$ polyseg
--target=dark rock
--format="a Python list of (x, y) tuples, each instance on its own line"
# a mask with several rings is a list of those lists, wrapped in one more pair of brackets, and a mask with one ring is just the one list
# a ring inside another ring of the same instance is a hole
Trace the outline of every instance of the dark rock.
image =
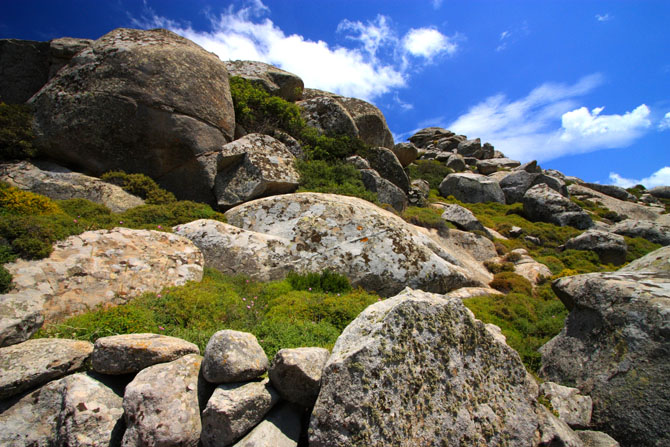
[(481, 141), (478, 137), (477, 139), (468, 140), (461, 142), (458, 146), (457, 150), (459, 154), (465, 157), (471, 157), (478, 158), (482, 151)]
[(86, 172), (97, 176), (109, 170), (146, 173), (182, 199), (192, 199), (212, 203), (213, 199), (207, 174), (197, 160), (200, 155), (216, 150), (232, 139), (235, 125), (234, 112), (225, 65), (215, 56), (188, 40), (166, 30), (144, 30), (118, 29), (107, 34), (79, 53), (30, 100), (35, 112), (34, 128), (38, 145), (46, 156), (69, 165), (77, 166)]
[(498, 183), (489, 179), (483, 175), (467, 173), (448, 174), (439, 186), (440, 194), (445, 197), (452, 195), (460, 201), (468, 203), (496, 202), (501, 203), (505, 203), (505, 197)]
[(535, 160), (528, 162), (521, 165), (513, 169), (515, 171), (523, 171), (521, 170), (531, 173), (541, 173), (542, 171), (536, 160)]
[(406, 167), (416, 160), (418, 156), (418, 151), (415, 145), (411, 143), (399, 143), (394, 146), (392, 150), (400, 162), (403, 167)]
[(351, 137), (359, 137), (358, 130), (353, 119), (344, 106), (335, 97), (321, 96), (310, 99), (302, 100), (297, 103), (301, 110), (301, 114), (307, 125), (314, 127), (324, 134), (332, 134), (345, 135)]
[(53, 78), (58, 72), (62, 68), (67, 65), (74, 56), (83, 50), (91, 46), (94, 41), (89, 39), (83, 39), (64, 37), (62, 38), (54, 39), (49, 42), (50, 48), (50, 56), (49, 79)]
[(286, 400), (307, 408), (311, 408), (316, 400), (319, 393), (322, 371), (331, 353), (326, 349), (314, 347), (304, 347), (291, 349), (281, 349), (275, 356), (269, 371), (269, 377), (273, 386), (277, 389), (280, 395)]
[(49, 42), (44, 42), (13, 39), (0, 39), (0, 102), (11, 104), (22, 104), (32, 97), (48, 81), (49, 71)]
[(437, 127), (428, 127), (430, 128), (425, 128), (417, 132), (409, 138), (409, 141), (416, 145), (419, 148), (424, 148), (430, 144), (438, 141), (443, 138), (447, 138), (455, 136), (454, 133), (445, 129)]
[(352, 118), (358, 131), (358, 135), (361, 140), (367, 144), (374, 147), (378, 146), (393, 149), (394, 145), (393, 136), (389, 129), (384, 116), (378, 108), (367, 102), (356, 98), (338, 97), (338, 99)]
[(540, 184), (528, 189), (523, 198), (523, 205), (524, 213), (530, 220), (547, 222), (562, 226), (569, 225), (579, 229), (586, 229), (592, 226), (593, 223), (589, 215), (577, 205), (555, 191), (545, 184)]
[(269, 64), (257, 61), (249, 61), (237, 60), (235, 61), (225, 61), (224, 63), (231, 77), (232, 76), (238, 76), (248, 80), (259, 86), (272, 95), (280, 97), (288, 101), (293, 102), (301, 99), (304, 86), (302, 79), (296, 75)]
[(466, 164), (464, 159), (461, 155), (457, 154), (453, 154), (448, 157), (446, 162), (446, 166), (451, 169), (452, 169), (456, 172), (462, 172), (466, 170)]
[(670, 199), (670, 186), (659, 186), (649, 189), (648, 193), (657, 198), (662, 199)]
[(371, 148), (366, 155), (366, 157), (372, 169), (376, 170), (381, 176), (394, 184), (404, 192), (408, 192), (410, 183), (408, 177), (398, 159), (391, 150), (383, 147), (377, 147), (375, 148)]
[(351, 164), (355, 167), (360, 170), (369, 169), (371, 169), (369, 162), (363, 158), (357, 155), (349, 156), (346, 160), (347, 163)]
[(399, 188), (388, 180), (381, 177), (378, 172), (373, 169), (360, 169), (362, 181), (366, 189), (377, 194), (378, 199), (380, 203), (392, 205), (391, 206), (399, 212), (403, 212), (407, 207), (408, 203), (408, 196)]
[(601, 262), (607, 264), (621, 265), (626, 262), (627, 246), (623, 236), (603, 231), (592, 229), (568, 240), (565, 245), (565, 249), (586, 250), (593, 251), (598, 254)]
[(600, 185), (602, 184), (584, 182), (582, 184), (583, 186), (594, 190), (600, 192), (604, 194), (621, 200), (633, 202), (637, 201), (636, 197), (621, 187), (613, 185)]

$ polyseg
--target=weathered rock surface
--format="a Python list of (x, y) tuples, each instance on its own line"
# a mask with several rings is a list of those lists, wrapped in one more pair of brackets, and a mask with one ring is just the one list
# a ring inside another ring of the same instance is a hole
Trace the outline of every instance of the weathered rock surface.
[(417, 159), (418, 155), (418, 151), (415, 145), (411, 143), (397, 143), (392, 149), (393, 153), (395, 154), (402, 166), (402, 167), (406, 167)]
[(262, 199), (243, 204), (226, 212), (228, 222), (243, 229), (271, 235), (289, 241), (292, 257), (284, 262), (297, 271), (318, 271), (328, 268), (349, 278), (354, 286), (361, 286), (387, 296), (392, 295), (407, 286), (443, 293), (459, 287), (483, 285), (462, 268), (446, 249), (398, 217), (363, 200), (351, 197), (314, 193), (299, 193)]
[(0, 102), (11, 104), (23, 104), (47, 82), (49, 70), (49, 42), (44, 42), (14, 39), (0, 39)]
[(33, 164), (27, 161), (0, 165), (0, 180), (20, 189), (40, 194), (56, 200), (62, 200), (80, 198), (104, 205), (113, 212), (120, 213), (137, 206), (144, 205), (144, 200), (125, 191), (120, 187), (100, 180), (96, 178), (77, 173), (56, 165), (48, 163), (39, 163)]
[(443, 146), (439, 150), (449, 150), (456, 149), (460, 140), (453, 137), (457, 137), (453, 132), (439, 127), (430, 127), (420, 130), (410, 137), (408, 140), (420, 148), (426, 148), (432, 145), (438, 144), (439, 140), (445, 140), (449, 139), (455, 141), (455, 143), (447, 147)]
[(445, 211), (441, 214), (441, 218), (456, 225), (460, 229), (467, 231), (481, 231), (486, 232), (485, 227), (481, 223), (474, 215), (471, 211), (459, 205), (453, 204), (447, 204), (440, 207)]
[(546, 379), (576, 387), (593, 399), (592, 427), (606, 432), (625, 445), (656, 446), (670, 443), (670, 436), (665, 417), (670, 411), (670, 391), (666, 385), (670, 379), (668, 323), (670, 312), (670, 249), (662, 247), (617, 272), (587, 274), (559, 279), (552, 285), (558, 296), (570, 311), (564, 330), (541, 349), (543, 366), (539, 373)]
[(394, 140), (392, 134), (389, 129), (384, 116), (378, 108), (367, 102), (356, 98), (338, 97), (339, 102), (343, 105), (353, 119), (357, 129), (359, 138), (369, 145), (375, 147), (384, 147), (390, 149), (394, 148)]
[[(30, 100), (36, 111), (34, 125), (37, 141), (44, 154), (65, 164), (77, 166), (86, 172), (97, 176), (108, 170), (122, 170), (147, 174), (172, 191), (180, 198), (212, 202), (211, 192), (207, 188), (207, 174), (197, 160), (200, 155), (218, 149), (233, 138), (235, 124), (233, 107), (225, 65), (215, 56), (188, 40), (166, 30), (134, 30), (121, 28), (109, 32), (77, 55)], [(192, 174), (187, 177), (175, 175), (175, 172)]]
[(361, 179), (366, 189), (377, 194), (377, 197), (380, 203), (390, 205), (396, 210), (401, 213), (407, 208), (408, 202), (407, 194), (397, 186), (388, 180), (381, 177), (377, 171), (373, 169), (361, 169)]
[(460, 300), (406, 289), (402, 294), (370, 306), (349, 325), (338, 339), (322, 376), (322, 387), (311, 418), (309, 437), (311, 446), (378, 445), (415, 445), (419, 441), (425, 445), (493, 445), (527, 446), (533, 443), (538, 425), (531, 382), (516, 353), (493, 335), (465, 308)]
[(259, 197), (290, 192), (297, 190), (300, 178), (295, 166), (295, 158), (285, 145), (271, 136), (253, 133), (225, 145), (218, 152), (202, 157), (208, 159), (211, 166), (209, 172), (216, 175), (211, 180), (218, 207), (228, 208)]
[(122, 398), (101, 383), (83, 374), (76, 374), (54, 381), (24, 397), (0, 415), (0, 445), (7, 447), (42, 446), (65, 446), (78, 447), (118, 445), (124, 430), (122, 418), (123, 414)]
[(624, 236), (633, 237), (641, 237), (655, 243), (665, 246), (670, 244), (670, 226), (654, 222), (643, 220), (626, 219), (616, 224), (610, 229), (613, 233)]
[(321, 132), (327, 134), (335, 134), (344, 135), (352, 137), (358, 137), (359, 133), (355, 123), (352, 117), (343, 105), (334, 96), (319, 96), (297, 102), (297, 104), (300, 108), (301, 114), (307, 125), (317, 128)]
[(536, 409), (539, 422), (539, 442), (536, 444), (541, 447), (550, 446), (579, 447), (583, 447), (583, 443), (577, 434), (564, 422), (555, 416), (547, 409), (542, 406)]
[(620, 444), (616, 440), (605, 433), (594, 431), (586, 431), (588, 430), (580, 431), (575, 431), (582, 441), (585, 447), (620, 447)]
[(370, 149), (366, 155), (372, 169), (376, 170), (382, 177), (388, 180), (400, 188), (404, 192), (409, 192), (410, 183), (409, 179), (397, 157), (395, 155), (391, 150), (384, 147), (376, 147)]
[(561, 226), (569, 225), (579, 229), (585, 229), (591, 227), (593, 223), (589, 215), (577, 205), (555, 191), (545, 184), (539, 184), (529, 189), (523, 196), (523, 204), (524, 214), (531, 220), (537, 220), (552, 223)]
[(253, 429), (250, 433), (237, 443), (232, 447), (295, 447), (297, 446), (301, 428), (301, 409), (295, 405), (287, 404), (282, 404), (273, 408), (266, 419)]
[(521, 163), (519, 161), (513, 160), (506, 158), (490, 158), (492, 159), (479, 160), (477, 163), (477, 169), (480, 174), (487, 175), (502, 169), (511, 169), (520, 166)]
[(90, 356), (94, 346), (88, 342), (62, 339), (35, 339), (11, 346), (0, 348), (0, 399), (4, 399), (56, 379), (83, 368), (85, 362)]
[(447, 160), (445, 164), (448, 168), (452, 169), (456, 172), (463, 172), (466, 168), (466, 164), (463, 157), (458, 154), (452, 154)]
[(485, 176), (479, 174), (467, 173), (448, 174), (438, 187), (441, 195), (446, 197), (452, 195), (457, 199), (463, 202), (470, 203), (492, 202), (505, 203), (505, 197), (498, 183), (489, 179)]
[(246, 383), (223, 384), (218, 386), (210, 398), (205, 409), (202, 414), (202, 428), (201, 441), (205, 447), (213, 447), (230, 445), (239, 439), (261, 422), (263, 418), (279, 400), (279, 396), (269, 383), (269, 378), (264, 380)]
[(296, 101), (301, 99), (304, 86), (302, 79), (296, 75), (269, 64), (257, 61), (249, 61), (238, 60), (224, 62), (230, 76), (238, 76), (248, 80), (259, 86), (272, 95), (277, 96), (292, 102)]
[(0, 347), (12, 345), (26, 340), (42, 326), (44, 322), (44, 317), (42, 313), (44, 301), (43, 296), (39, 291), (34, 290), (23, 293), (8, 294), (0, 296)]
[(532, 160), (532, 161), (522, 164), (513, 169), (515, 171), (520, 171), (522, 170), (531, 173), (541, 173), (542, 171), (541, 167), (538, 165), (536, 160)]
[(305, 347), (290, 349), (281, 349), (275, 356), (269, 371), (269, 377), (273, 385), (284, 399), (308, 408), (314, 404), (319, 393), (322, 371), (331, 353), (326, 349), (314, 347)]
[(551, 270), (544, 264), (538, 262), (530, 256), (526, 249), (516, 249), (511, 252), (518, 254), (518, 258), (514, 262), (514, 272), (519, 275), (525, 278), (533, 284), (539, 284), (542, 280), (552, 276)]
[(528, 189), (537, 184), (545, 184), (555, 191), (566, 197), (568, 196), (568, 190), (563, 180), (540, 173), (536, 173), (525, 170), (516, 170), (500, 179), (500, 186), (505, 195), (506, 203), (510, 204), (522, 201), (524, 195)]
[(636, 202), (637, 200), (635, 196), (627, 191), (623, 188), (618, 186), (612, 185), (605, 185), (594, 183), (585, 182), (580, 185), (596, 191), (601, 193), (615, 198), (620, 200), (632, 202)]
[(580, 394), (578, 389), (567, 387), (551, 382), (545, 382), (540, 385), (540, 391), (550, 402), (553, 409), (557, 412), (560, 419), (571, 427), (588, 427), (591, 421), (592, 405), (592, 399), (588, 396), (584, 396)]
[[(15, 287), (9, 294), (0, 296), (0, 306), (7, 306), (9, 302), (23, 302), (26, 309), (41, 305), (45, 321), (53, 321), (87, 311), (103, 304), (121, 304), (145, 292), (158, 292), (167, 286), (183, 284), (191, 280), (201, 280), (203, 272), (203, 258), (199, 249), (187, 239), (177, 235), (157, 231), (116, 228), (112, 230), (89, 231), (56, 243), (52, 254), (46, 259), (35, 261), (18, 260), (5, 266), (12, 275)], [(25, 324), (9, 324), (16, 320), (17, 315), (10, 315), (8, 324), (5, 316), (0, 316), (0, 327), (9, 327), (13, 332), (4, 334), (1, 338), (18, 341), (21, 334), (30, 336), (35, 331), (26, 329), (34, 314), (27, 311)]]
[(565, 245), (565, 249), (590, 250), (597, 253), (602, 263), (610, 263), (616, 265), (620, 265), (626, 262), (627, 245), (623, 236), (604, 231), (591, 229), (567, 241)]
[(94, 41), (90, 39), (75, 38), (67, 37), (54, 39), (49, 42), (50, 48), (50, 54), (49, 79), (53, 78), (58, 72), (62, 68), (68, 64), (75, 55), (91, 46)]
[(203, 364), (203, 375), (208, 382), (216, 384), (238, 382), (255, 379), (265, 373), (269, 367), (266, 355), (253, 334), (230, 330), (223, 330), (215, 333), (210, 339), (206, 347)]
[(446, 298), (454, 298), (462, 300), (475, 297), (489, 295), (504, 295), (503, 293), (495, 289), (488, 287), (464, 287), (450, 292), (445, 295)]
[(349, 157), (346, 160), (347, 163), (351, 164), (355, 167), (360, 170), (368, 169), (372, 169), (368, 161), (361, 157), (357, 155), (354, 155)]
[(197, 345), (178, 338), (149, 333), (145, 334), (127, 334), (97, 338), (91, 358), (92, 367), (96, 372), (114, 375), (136, 373), (149, 366), (159, 363), (171, 362), (185, 355), (192, 354), (200, 354)]
[(648, 192), (648, 193), (657, 198), (670, 199), (670, 186), (656, 186), (658, 187), (651, 188)]
[(599, 204), (618, 214), (619, 216), (637, 220), (657, 221), (664, 210), (662, 207), (654, 207), (626, 201), (618, 199), (578, 184), (571, 184), (568, 188), (570, 195), (580, 200), (588, 200)]
[(480, 138), (475, 139), (462, 141), (458, 144), (457, 153), (465, 157), (472, 157), (478, 160), (492, 159), (494, 155), (494, 148), (490, 144), (486, 143), (482, 146)]
[(199, 382), (199, 373), (202, 357), (195, 354), (190, 354), (172, 362), (154, 365), (143, 370), (127, 385), (123, 400), (123, 406), (127, 428), (122, 441), (122, 447), (140, 446), (198, 446), (201, 430), (199, 399), (202, 386)]

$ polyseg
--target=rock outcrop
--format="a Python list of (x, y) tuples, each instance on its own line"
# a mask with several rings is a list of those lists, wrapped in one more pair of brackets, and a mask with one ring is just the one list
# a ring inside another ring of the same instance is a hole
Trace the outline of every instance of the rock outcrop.
[(637, 220), (657, 221), (664, 210), (662, 207), (651, 206), (622, 200), (579, 184), (571, 184), (568, 188), (570, 195), (580, 200), (586, 200), (594, 202), (603, 206), (614, 212), (622, 218), (627, 218)]
[(670, 393), (666, 385), (670, 379), (668, 320), (670, 313), (670, 249), (662, 248), (643, 257), (617, 272), (588, 274), (558, 279), (553, 285), (555, 292), (570, 311), (563, 331), (542, 348), (542, 368), (539, 373), (547, 379), (576, 387), (593, 399), (592, 427), (607, 432), (624, 445), (655, 446), (670, 443), (670, 433), (667, 429), (666, 416), (670, 410)]
[(191, 280), (201, 280), (203, 272), (203, 257), (199, 249), (187, 239), (173, 234), (157, 231), (116, 228), (112, 230), (89, 231), (56, 243), (52, 254), (46, 259), (34, 261), (18, 260), (5, 266), (13, 276), (14, 289), (7, 294), (0, 296), (0, 306), (4, 307), (9, 303), (15, 303), (8, 307), (9, 312), (0, 316), (0, 345), (23, 341), (39, 329), (44, 320), (53, 321), (90, 310), (101, 304), (121, 304), (145, 292), (158, 292), (169, 285), (181, 285)]
[(248, 80), (259, 86), (272, 95), (280, 97), (288, 101), (293, 102), (301, 99), (304, 86), (302, 79), (296, 75), (271, 65), (257, 61), (249, 61), (238, 60), (224, 62), (230, 76), (238, 76)]
[(143, 205), (145, 200), (124, 191), (121, 187), (107, 183), (96, 178), (77, 173), (51, 163), (38, 162), (34, 164), (27, 161), (0, 165), (0, 180), (22, 190), (30, 191), (57, 200), (62, 200), (78, 198), (85, 199), (105, 206), (115, 213), (120, 213), (137, 206)]
[(245, 203), (226, 212), (228, 222), (245, 230), (257, 232), (281, 238), (290, 249), (291, 256), (285, 259), (282, 268), (288, 266), (297, 271), (318, 271), (328, 268), (348, 277), (354, 286), (361, 286), (387, 296), (393, 295), (407, 286), (443, 293), (462, 286), (483, 285), (472, 278), (445, 249), (398, 217), (360, 199), (350, 197), (313, 193), (300, 193), (290, 195), (276, 196)]
[(490, 445), (528, 446), (533, 444), (539, 425), (531, 382), (517, 354), (487, 331), (483, 323), (476, 321), (459, 299), (449, 298), (418, 291), (406, 290), (399, 295), (370, 306), (349, 325), (338, 339), (323, 373), (320, 393), (311, 417), (309, 434), (310, 446), (395, 445)]
[(598, 254), (601, 262), (607, 264), (621, 265), (626, 262), (627, 246), (623, 236), (599, 230), (591, 229), (575, 237), (568, 240), (565, 245), (565, 249), (590, 250)]
[(670, 226), (655, 222), (643, 220), (626, 219), (614, 225), (610, 230), (614, 233), (622, 236), (635, 237), (641, 237), (655, 243), (665, 246), (670, 245)]
[(529, 189), (523, 196), (523, 207), (524, 213), (530, 220), (534, 220), (548, 222), (560, 226), (569, 225), (579, 229), (587, 229), (593, 225), (591, 218), (583, 209), (558, 193), (545, 184), (539, 184)]
[(68, 165), (74, 165), (95, 176), (109, 170), (146, 173), (181, 198), (212, 202), (211, 192), (207, 194), (206, 173), (198, 161), (201, 155), (218, 149), (234, 137), (234, 112), (225, 65), (215, 56), (188, 40), (166, 30), (134, 30), (121, 28), (110, 32), (79, 53), (30, 100), (35, 112), (34, 128), (39, 146), (45, 155)]
[(49, 73), (49, 43), (45, 42), (13, 39), (0, 39), (0, 102), (11, 104), (19, 104), (24, 103), (32, 96), (47, 82)]
[(501, 203), (505, 203), (505, 197), (498, 183), (480, 174), (466, 173), (448, 174), (439, 186), (440, 194), (445, 197), (451, 195), (462, 202), (469, 203), (496, 202)]
[(305, 347), (304, 348), (284, 349), (278, 351), (273, 360), (269, 372), (269, 378), (274, 386), (285, 400), (298, 404), (303, 407), (311, 408), (316, 400), (319, 393), (322, 371), (331, 353), (326, 349)]

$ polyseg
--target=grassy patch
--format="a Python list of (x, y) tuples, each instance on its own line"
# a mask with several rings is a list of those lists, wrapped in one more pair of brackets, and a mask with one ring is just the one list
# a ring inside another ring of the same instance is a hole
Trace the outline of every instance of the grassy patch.
[[(206, 269), (203, 281), (199, 283), (191, 282), (183, 286), (167, 288), (159, 294), (147, 293), (123, 306), (97, 309), (91, 312), (70, 318), (61, 323), (47, 326), (40, 330), (35, 337), (58, 337), (94, 341), (101, 336), (138, 332), (158, 333), (182, 338), (198, 345), (203, 353), (207, 342), (214, 332), (225, 329), (239, 330), (255, 334), (270, 359), (281, 348), (308, 346), (320, 346), (330, 349), (341, 332), (363, 309), (381, 298), (360, 289), (352, 290), (347, 281), (345, 288), (341, 276), (330, 273), (306, 275), (292, 275), (292, 279), (265, 283), (257, 282), (242, 276), (227, 276), (213, 269)], [(299, 288), (314, 280), (315, 275), (326, 285), (349, 289), (338, 293), (312, 290), (296, 290), (291, 284), (295, 282)]]
[(436, 160), (417, 160), (409, 166), (410, 179), (415, 180), (420, 179), (428, 181), (431, 189), (438, 189), (440, 184), (447, 175), (454, 172), (453, 170), (449, 168), (443, 163)]
[(446, 230), (449, 228), (455, 228), (455, 226), (441, 218), (443, 211), (439, 209), (430, 207), (419, 207), (409, 206), (402, 214), (403, 219), (413, 224), (427, 228), (432, 228), (440, 230)]

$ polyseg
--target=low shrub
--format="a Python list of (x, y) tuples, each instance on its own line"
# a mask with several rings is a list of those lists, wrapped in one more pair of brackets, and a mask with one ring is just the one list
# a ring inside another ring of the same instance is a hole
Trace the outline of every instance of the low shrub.
[(9, 273), (4, 266), (0, 265), (0, 293), (4, 294), (10, 291), (12, 287), (12, 277), (10, 273)]
[(37, 155), (37, 151), (34, 145), (34, 135), (32, 129), (32, 114), (28, 106), (15, 104), (7, 104), (0, 102), (0, 160), (7, 161), (25, 159), (31, 158)]
[(353, 166), (341, 161), (328, 162), (321, 160), (308, 161), (300, 160), (295, 164), (300, 175), (300, 185), (299, 192), (312, 192), (329, 193), (357, 197), (376, 203), (377, 201), (377, 195), (367, 190), (363, 184), (360, 172)]
[(631, 237), (624, 236), (625, 241), (627, 245), (626, 262), (630, 262), (643, 256), (657, 249), (661, 248), (661, 245), (652, 242), (640, 237), (631, 238)]
[(174, 194), (161, 188), (153, 179), (143, 174), (133, 173), (135, 174), (128, 174), (123, 171), (111, 171), (102, 175), (101, 179), (106, 182), (114, 184), (120, 187), (131, 194), (135, 195), (145, 200), (145, 204), (162, 205), (172, 203), (176, 201)]
[(0, 214), (13, 214), (36, 215), (54, 214), (61, 211), (57, 205), (49, 199), (41, 195), (11, 187), (5, 183), (0, 182)]
[(430, 207), (421, 207), (409, 206), (402, 214), (402, 218), (408, 222), (412, 223), (412, 224), (427, 228), (433, 228), (442, 231), (448, 231), (449, 228), (454, 228), (454, 225), (441, 218), (443, 212), (442, 210)]
[(449, 168), (443, 163), (436, 160), (417, 160), (409, 166), (409, 174), (411, 180), (415, 180), (420, 179), (428, 181), (431, 189), (438, 189), (440, 184), (447, 175), (454, 172), (453, 170)]
[(489, 283), (490, 287), (505, 293), (515, 292), (527, 295), (532, 295), (533, 288), (531, 283), (525, 278), (515, 273), (507, 271), (503, 271), (494, 275), (494, 279)]
[(305, 290), (317, 292), (326, 292), (337, 293), (348, 292), (351, 290), (351, 286), (346, 276), (338, 274), (327, 269), (319, 273), (309, 273), (303, 274), (291, 272), (287, 275), (286, 279), (294, 290)]
[(487, 270), (495, 275), (502, 272), (514, 272), (514, 264), (510, 262), (503, 262), (501, 263), (493, 261), (487, 260), (483, 263)]

